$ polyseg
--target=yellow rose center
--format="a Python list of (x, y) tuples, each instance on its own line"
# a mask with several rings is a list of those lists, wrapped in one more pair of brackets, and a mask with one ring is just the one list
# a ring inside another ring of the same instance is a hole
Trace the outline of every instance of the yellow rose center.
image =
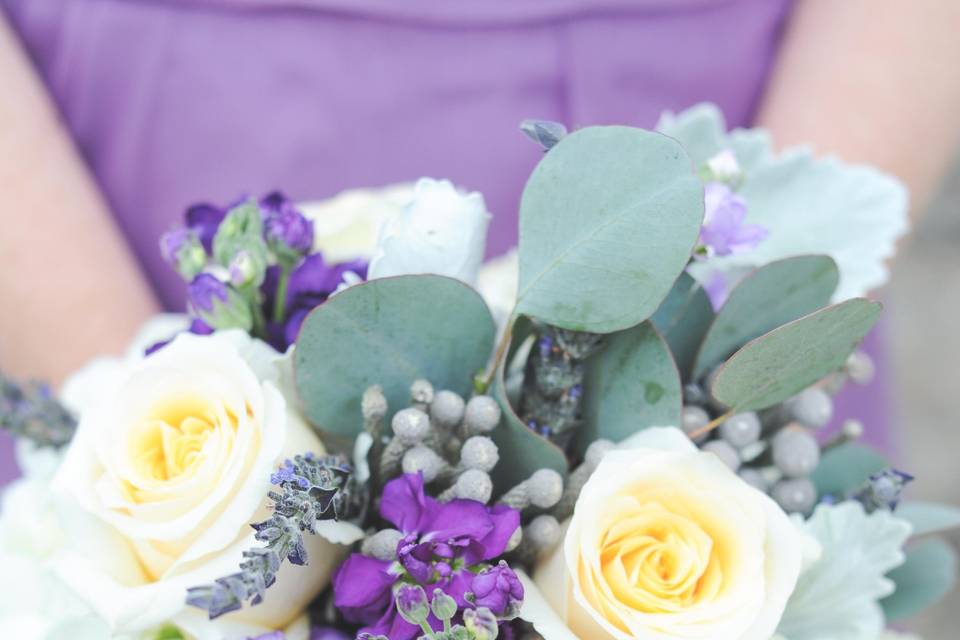
[(619, 601), (633, 609), (649, 613), (677, 611), (689, 607), (701, 598), (719, 578), (719, 568), (712, 554), (712, 540), (697, 523), (683, 516), (668, 511), (657, 503), (651, 503), (637, 508), (626, 517), (612, 524), (601, 543), (601, 568), (606, 581)]
[(220, 438), (220, 445), (231, 445), (236, 435), (239, 419), (227, 406), (194, 398), (174, 398), (162, 403), (133, 426), (129, 441), (129, 458), (131, 462), (132, 474), (127, 483), (130, 495), (135, 502), (147, 502), (159, 497), (154, 494), (164, 483), (192, 477), (203, 464), (207, 455), (208, 443), (212, 438)]

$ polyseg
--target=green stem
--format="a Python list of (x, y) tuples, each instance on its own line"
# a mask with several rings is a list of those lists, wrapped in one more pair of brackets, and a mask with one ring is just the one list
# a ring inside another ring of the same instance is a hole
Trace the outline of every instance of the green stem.
[(511, 342), (513, 329), (517, 317), (516, 313), (512, 313), (505, 327), (494, 356), (489, 368), (478, 390), (481, 393), (485, 393), (494, 380), (501, 362), (505, 357)]
[(420, 623), (421, 628), (424, 632), (426, 638), (432, 639), (435, 638), (434, 631), (426, 621)]
[(291, 266), (281, 265), (280, 273), (273, 307), (272, 316), (273, 322), (278, 324), (283, 322), (285, 310), (289, 280), (292, 270)]

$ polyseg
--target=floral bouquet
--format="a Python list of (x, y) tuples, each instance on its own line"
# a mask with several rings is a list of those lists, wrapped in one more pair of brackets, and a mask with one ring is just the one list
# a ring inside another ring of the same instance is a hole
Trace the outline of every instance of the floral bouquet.
[(879, 317), (880, 305), (862, 296), (886, 280), (885, 262), (905, 228), (906, 193), (892, 177), (796, 149), (776, 154), (762, 130), (727, 131), (716, 109), (705, 105), (661, 119), (657, 132), (616, 126), (567, 131), (559, 124), (532, 120), (521, 127), (546, 152), (522, 193), (518, 250), (482, 266), (488, 214), (482, 196), (433, 179), (298, 206), (277, 193), (220, 207), (199, 204), (186, 211), (186, 224), (163, 237), (160, 249), (189, 285), (189, 313), (155, 318), (122, 358), (100, 358), (69, 379), (57, 398), (43, 385), (2, 379), (0, 422), (16, 435), (24, 477), (5, 491), (0, 529), (0, 626), (10, 638), (486, 640), (523, 639), (879, 640), (889, 623), (917, 612), (951, 589), (957, 561), (949, 547), (931, 534), (960, 524), (959, 509), (900, 498), (912, 477), (857, 441), (868, 426), (854, 420), (827, 434), (836, 391), (871, 378), (871, 359), (856, 348)]

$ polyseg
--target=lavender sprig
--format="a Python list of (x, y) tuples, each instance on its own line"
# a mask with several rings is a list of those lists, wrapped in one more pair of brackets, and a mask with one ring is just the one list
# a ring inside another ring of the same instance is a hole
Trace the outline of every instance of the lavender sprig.
[(69, 443), (76, 429), (76, 421), (72, 414), (61, 404), (57, 401), (48, 385), (33, 380), (20, 385), (0, 373), (0, 428), (7, 430), (16, 436), (29, 439), (39, 446), (59, 448)]
[(248, 599), (253, 606), (261, 602), (265, 592), (275, 581), (277, 572), (284, 558), (297, 565), (306, 565), (309, 559), (304, 542), (304, 533), (316, 534), (315, 523), (321, 520), (341, 520), (352, 516), (362, 510), (363, 494), (352, 480), (352, 469), (343, 456), (319, 457), (307, 453), (288, 460), (271, 476), (271, 482), (279, 487), (279, 491), (270, 491), (267, 496), (272, 502), (272, 515), (267, 520), (250, 525), (256, 530), (255, 538), (267, 544), (243, 552), (240, 571), (218, 579), (212, 584), (188, 589), (187, 604), (207, 610), (210, 620), (241, 608)]
[(601, 349), (604, 343), (602, 335), (567, 330), (543, 324), (541, 334), (527, 361), (520, 412), (521, 417), (530, 429), (552, 440), (564, 448), (570, 443), (578, 426), (582, 423), (582, 404), (585, 361)]

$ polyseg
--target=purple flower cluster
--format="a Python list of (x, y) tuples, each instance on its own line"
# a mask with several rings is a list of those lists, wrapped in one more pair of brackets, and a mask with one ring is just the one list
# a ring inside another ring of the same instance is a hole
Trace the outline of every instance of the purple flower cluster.
[[(185, 215), (185, 225), (164, 234), (160, 242), (162, 255), (188, 281), (188, 296), (193, 320), (189, 331), (200, 334), (211, 333), (215, 327), (234, 326), (245, 328), (282, 351), (294, 342), (306, 315), (333, 294), (349, 271), (356, 276), (352, 279), (366, 279), (367, 263), (361, 260), (329, 265), (320, 253), (311, 253), (314, 241), (313, 223), (283, 194), (275, 191), (256, 201), (262, 224), (262, 236), (254, 239), (261, 249), (251, 252), (251, 246), (238, 245), (228, 263), (218, 265), (214, 257), (215, 249), (221, 242), (217, 235), (232, 209), (249, 203), (245, 198), (223, 208), (208, 204), (199, 204), (189, 207)], [(272, 258), (265, 266), (255, 258), (267, 251)], [(220, 261), (224, 261), (223, 255), (217, 254)]]
[[(351, 555), (340, 567), (334, 577), (334, 603), (349, 621), (366, 625), (361, 631), (374, 635), (385, 635), (392, 640), (409, 640), (418, 636), (421, 630), (400, 616), (395, 605), (395, 588), (402, 584), (416, 583), (431, 591), (438, 588), (452, 598), (460, 609), (476, 606), (488, 607), (496, 615), (513, 613), (523, 597), (523, 587), (513, 572), (504, 562), (491, 567), (487, 564), (503, 553), (509, 540), (520, 524), (519, 512), (504, 505), (490, 507), (477, 501), (459, 500), (441, 503), (425, 494), (422, 474), (405, 474), (389, 482), (384, 489), (379, 514), (403, 534), (393, 562), (356, 554)], [(440, 622), (431, 614), (428, 621), (433, 629), (442, 629)]]
[(709, 249), (711, 255), (724, 256), (749, 250), (757, 246), (768, 234), (768, 230), (762, 226), (745, 222), (747, 210), (745, 201), (733, 192), (731, 188), (724, 183), (712, 182), (705, 185), (705, 216), (700, 235), (700, 243)]

